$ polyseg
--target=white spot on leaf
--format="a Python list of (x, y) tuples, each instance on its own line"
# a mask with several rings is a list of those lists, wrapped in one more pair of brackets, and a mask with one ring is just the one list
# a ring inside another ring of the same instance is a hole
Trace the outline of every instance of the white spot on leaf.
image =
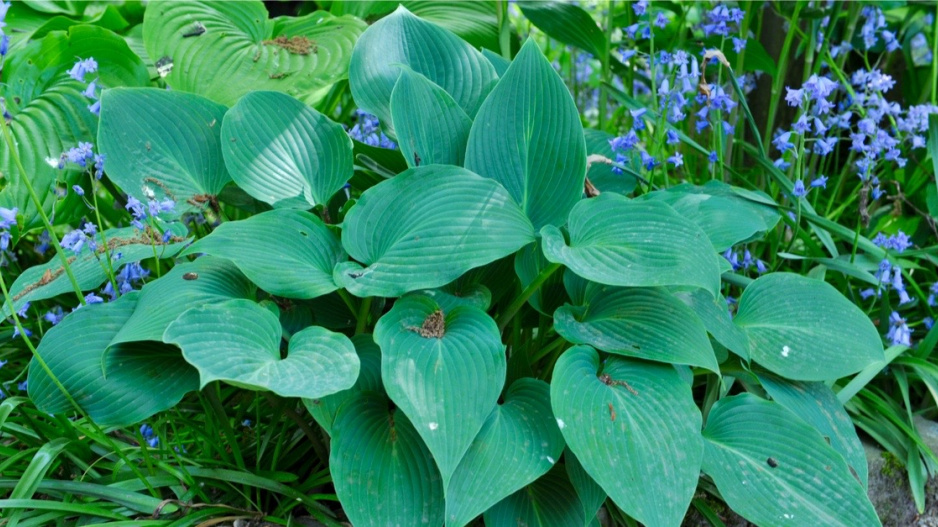
[(783, 358), (787, 358), (789, 355), (791, 351), (790, 347), (786, 345), (784, 345), (782, 349), (782, 350), (781, 354)]
[(430, 422), (428, 425), (429, 429), (432, 431), (436, 430), (438, 427), (439, 426), (438, 423), (434, 422)]
[(557, 421), (558, 427), (561, 429), (565, 428), (565, 424), (563, 420), (558, 418)]
[(548, 456), (546, 456), (546, 458), (552, 465), (556, 462), (555, 461), (552, 457)]

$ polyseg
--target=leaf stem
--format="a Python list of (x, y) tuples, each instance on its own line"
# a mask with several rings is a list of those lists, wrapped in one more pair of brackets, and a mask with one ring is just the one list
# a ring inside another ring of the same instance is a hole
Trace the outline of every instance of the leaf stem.
[(543, 269), (535, 278), (508, 307), (499, 319), (498, 326), (499, 332), (502, 332), (514, 316), (534, 293), (539, 289), (554, 272), (561, 268), (561, 264), (557, 263), (552, 263)]
[(355, 335), (364, 333), (366, 328), (372, 303), (372, 297), (367, 297), (362, 300), (358, 314), (358, 318), (356, 324)]
[(60, 244), (58, 237), (53, 231), (52, 225), (43, 208), (43, 205), (31, 183), (19, 156), (5, 118), (0, 117), (0, 126), (6, 142), (10, 150), (10, 154), (15, 163), (20, 174), (20, 179), (26, 187), (42, 221), (50, 236), (50, 238), (63, 265), (66, 273), (72, 285), (81, 305), (85, 305), (84, 296), (75, 276), (70, 267), (67, 256)]

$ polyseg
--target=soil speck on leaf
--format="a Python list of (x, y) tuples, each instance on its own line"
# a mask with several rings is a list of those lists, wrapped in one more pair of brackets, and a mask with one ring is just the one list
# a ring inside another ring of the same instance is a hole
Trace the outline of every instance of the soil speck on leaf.
[(445, 318), (442, 309), (438, 309), (427, 316), (420, 327), (412, 326), (408, 327), (407, 329), (415, 332), (425, 338), (442, 338), (445, 333)]

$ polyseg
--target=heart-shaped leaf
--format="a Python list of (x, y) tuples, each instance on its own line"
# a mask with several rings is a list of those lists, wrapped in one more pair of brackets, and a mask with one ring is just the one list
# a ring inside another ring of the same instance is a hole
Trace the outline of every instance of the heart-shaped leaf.
[[(61, 180), (70, 188), (83, 176), (76, 170), (59, 171), (47, 162), (47, 158), (58, 160), (60, 154), (82, 142), (95, 142), (98, 119), (87, 108), (93, 101), (82, 94), (87, 85), (71, 79), (67, 73), (78, 59), (96, 58), (99, 64), (97, 86), (144, 86), (150, 83), (146, 68), (127, 46), (121, 37), (104, 28), (81, 25), (70, 28), (68, 32), (55, 31), (11, 54), (3, 65), (4, 82), (0, 84), (0, 94), (12, 119), (9, 125), (22, 164), (47, 213), (55, 208), (54, 221), (58, 224), (69, 223), (87, 211), (82, 200), (74, 193), (69, 193), (64, 201), (57, 201), (58, 197), (54, 189), (56, 180)], [(41, 225), (39, 214), (5, 143), (0, 150), (0, 170), (7, 182), (0, 195), (0, 206), (8, 208), (16, 207), (25, 218), (25, 231)], [(94, 80), (93, 75), (88, 75), (87, 82)]]
[[(198, 388), (198, 372), (184, 361), (178, 350), (162, 343), (140, 342), (113, 347), (105, 358), (104, 353), (112, 339), (134, 312), (139, 293), (131, 292), (110, 303), (85, 306), (66, 317), (62, 322), (48, 330), (38, 346), (37, 353), (77, 403), (94, 421), (103, 426), (127, 426), (176, 405), (185, 394)], [(35, 357), (29, 366), (28, 389), (30, 398), (41, 411), (48, 413), (69, 412), (73, 407)]]
[(603, 351), (661, 362), (704, 367), (714, 372), (718, 371), (718, 365), (705, 328), (693, 311), (663, 288), (620, 288), (591, 283), (586, 287), (584, 304), (576, 306), (566, 304), (554, 313), (555, 330), (567, 340), (576, 344), (588, 344)]
[(315, 399), (303, 399), (304, 404), (310, 413), (327, 434), (331, 434), (332, 426), (337, 412), (341, 405), (357, 396), (358, 394), (368, 392), (383, 393), (383, 387), (381, 379), (381, 356), (380, 349), (374, 341), (371, 335), (359, 334), (350, 338), (355, 348), (360, 364), (358, 379), (351, 388), (323, 397)]
[(268, 91), (250, 93), (241, 98), (225, 115), (221, 128), (221, 141), (225, 163), (235, 183), (254, 198), (277, 207), (307, 209), (324, 204), (349, 180), (353, 173), (352, 141), (341, 126), (320, 113), (286, 94)]
[(512, 253), (533, 240), (532, 225), (499, 184), (458, 167), (435, 165), (410, 169), (367, 190), (346, 216), (343, 224), (342, 243), (348, 254), (368, 267), (351, 262), (338, 265), (334, 271), (336, 283), (358, 296), (396, 297), (413, 290), (439, 287), (453, 281), (467, 271)]
[(866, 453), (851, 419), (831, 388), (822, 382), (804, 382), (788, 381), (767, 373), (760, 373), (758, 376), (761, 383), (773, 400), (786, 408), (812, 426), (822, 435), (831, 447), (842, 455), (865, 489), (868, 483), (868, 467)]
[(389, 411), (389, 401), (381, 394), (362, 392), (340, 407), (333, 425), (329, 466), (336, 493), (352, 525), (382, 527), (390, 525), (411, 526), (425, 525), (436, 526), (442, 525), (444, 520), (444, 504), (443, 487), (439, 473), (427, 448), (404, 413), (396, 409)]
[(391, 136), (396, 137), (390, 106), (391, 94), (401, 72), (399, 65), (404, 65), (421, 74), (450, 94), (471, 119), (498, 80), (494, 68), (476, 49), (447, 30), (417, 17), (401, 6), (394, 12), (370, 26), (356, 42), (349, 68), (349, 79), (351, 91), (357, 105), (364, 110), (378, 117)]
[(155, 196), (159, 199), (168, 198), (177, 202), (176, 212), (182, 212), (201, 209), (200, 200), (217, 195), (230, 180), (222, 158), (220, 135), (221, 124), (226, 107), (194, 94), (151, 88), (115, 88), (104, 92), (101, 101), (101, 123), (98, 135), (99, 148), (107, 157), (107, 176), (128, 194), (143, 202)]
[[(110, 265), (116, 273), (125, 265), (155, 256), (159, 258), (172, 258), (185, 246), (185, 240), (179, 237), (173, 237), (164, 242), (161, 237), (155, 239), (145, 232), (130, 227), (106, 230), (103, 234), (111, 253)], [(46, 263), (28, 268), (19, 275), (10, 288), (10, 295), (13, 300), (13, 310), (19, 310), (25, 303), (51, 298), (74, 290), (59, 258), (53, 258)], [(69, 257), (70, 267), (81, 289), (85, 291), (97, 288), (108, 279), (108, 252), (100, 234), (95, 237), (97, 244), (94, 250), (88, 242), (83, 245), (78, 254)], [(8, 302), (4, 307), (4, 312), (8, 314), (12, 311)], [(120, 259), (113, 258), (115, 252), (120, 252)]]
[(720, 281), (720, 267), (711, 243), (704, 232), (663, 203), (633, 201), (616, 194), (603, 194), (595, 198), (581, 201), (571, 211), (567, 225), (571, 239), (568, 246), (560, 229), (551, 225), (541, 229), (545, 256), (552, 262), (563, 264), (583, 278), (607, 285), (634, 287), (685, 285), (702, 287), (716, 296)]
[(203, 253), (230, 260), (254, 283), (264, 290), (276, 295), (289, 298), (314, 298), (334, 291), (338, 287), (334, 284), (332, 271), (335, 265), (347, 259), (337, 234), (314, 215), (304, 211), (274, 210), (255, 215), (245, 220), (223, 223), (209, 235), (199, 240), (184, 251), (183, 255)]
[(557, 464), (551, 470), (534, 482), (495, 505), (484, 514), (485, 525), (492, 527), (515, 527), (521, 525), (531, 527), (541, 527), (591, 525), (586, 520), (575, 491), (569, 480), (562, 464)]
[(164, 1), (151, 3), (145, 13), (143, 25), (144, 41), (148, 55), (155, 61), (168, 56), (174, 66), (164, 80), (175, 90), (196, 93), (230, 107), (243, 95), (253, 90), (273, 90), (285, 92), (307, 102), (317, 101), (333, 83), (346, 78), (352, 47), (366, 26), (361, 20), (351, 16), (335, 17), (326, 12), (317, 11), (304, 16), (269, 19), (266, 9), (261, 1), (218, 2), (195, 1), (186, 2)]
[(702, 289), (694, 289), (689, 291), (683, 290), (673, 291), (674, 296), (686, 304), (695, 313), (709, 333), (722, 345), (748, 362), (750, 358), (749, 340), (746, 334), (734, 324), (728, 309), (726, 300), (721, 294), (714, 297), (708, 292)]
[(747, 334), (750, 340), (752, 359), (772, 371), (792, 380), (820, 381), (836, 379), (859, 371), (868, 365), (885, 358), (882, 341), (876, 329), (863, 311), (845, 298), (832, 286), (822, 281), (790, 273), (772, 273), (760, 277), (746, 288), (740, 299), (735, 324)]
[(215, 304), (237, 298), (253, 299), (256, 289), (233, 264), (223, 259), (206, 256), (189, 263), (178, 264), (169, 273), (147, 284), (142, 288), (137, 309), (115, 335), (110, 346), (128, 342), (143, 341), (162, 341), (165, 330), (179, 315), (189, 309), (206, 304)]
[(477, 307), (457, 307), (446, 313), (429, 297), (409, 296), (398, 300), (392, 309), (377, 322), (374, 336), (382, 351), (382, 377), (387, 394), (409, 418), (428, 447), (440, 469), (445, 487), (454, 471), (494, 408), (504, 383), (506, 368), (505, 348), (494, 320)]
[(402, 67), (402, 71), (391, 93), (390, 102), (390, 110), (397, 136), (399, 146), (409, 167), (431, 164), (463, 165), (466, 146), (472, 121), (466, 113), (447, 92), (424, 76), (406, 67)]
[(706, 441), (703, 470), (712, 477), (726, 503), (737, 513), (758, 525), (786, 525), (799, 526), (807, 524), (833, 526), (881, 525), (863, 487), (851, 474), (842, 456), (829, 446), (817, 431), (780, 405), (749, 394), (741, 394), (718, 401), (711, 410), (703, 435)]
[(681, 215), (701, 227), (706, 233), (717, 251), (721, 252), (737, 244), (756, 239), (776, 225), (780, 218), (776, 209), (764, 203), (771, 203), (771, 198), (762, 193), (758, 193), (760, 202), (749, 199), (735, 191), (740, 190), (718, 181), (711, 181), (702, 186), (684, 184), (664, 190), (655, 191), (644, 196), (644, 199), (666, 202)]
[(702, 419), (691, 392), (691, 386), (671, 367), (611, 356), (601, 363), (598, 353), (588, 346), (577, 346), (565, 352), (557, 361), (551, 385), (552, 406), (565, 439), (587, 472), (626, 513), (649, 527), (680, 525), (696, 488), (703, 451), (700, 430)]
[(505, 394), (504, 402), (491, 413), (458, 466), (446, 490), (446, 521), (448, 526), (461, 527), (503, 499), (546, 473), (559, 459), (565, 444), (550, 407), (549, 385), (539, 380), (525, 378), (514, 382)]
[(529, 39), (512, 62), (505, 74), (480, 109), (470, 132), (466, 155), (465, 168), (500, 182), (530, 218), (536, 229), (549, 225), (562, 226), (567, 220), (567, 215), (583, 194), (586, 169), (586, 149), (580, 117), (569, 90), (533, 40)]
[(282, 334), (279, 318), (253, 301), (237, 299), (217, 304), (204, 305), (184, 312), (165, 331), (163, 339), (182, 348), (184, 358), (199, 370), (201, 388), (213, 381), (221, 380), (243, 388), (271, 391), (284, 397), (318, 398), (350, 388), (359, 375), (359, 361), (352, 343), (346, 336), (315, 326), (304, 329), (292, 335), (286, 357), (282, 359), (280, 349)]

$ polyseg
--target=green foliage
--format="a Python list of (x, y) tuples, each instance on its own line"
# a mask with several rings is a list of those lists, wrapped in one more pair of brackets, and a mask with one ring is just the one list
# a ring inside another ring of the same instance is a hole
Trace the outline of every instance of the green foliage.
[[(6, 64), (4, 148), (0, 153), (0, 265), (4, 311), (27, 347), (0, 347), (0, 357), (28, 364), (22, 396), (0, 401), (1, 508), (10, 525), (118, 520), (128, 525), (195, 525), (231, 515), (288, 524), (306, 514), (327, 525), (598, 525), (599, 510), (614, 525), (678, 526), (692, 505), (713, 521), (713, 499), (759, 525), (876, 525), (864, 450), (852, 419), (907, 466), (918, 490), (938, 463), (914, 427), (912, 403), (938, 397), (938, 369), (930, 360), (938, 330), (911, 346), (882, 347), (899, 326), (884, 284), (910, 279), (907, 304), (931, 313), (926, 285), (910, 283), (938, 260), (934, 248), (892, 250), (866, 232), (873, 183), (864, 179), (845, 205), (797, 195), (792, 178), (804, 184), (810, 147), (796, 145), (799, 165), (786, 172), (768, 156), (735, 74), (758, 69), (778, 83), (787, 71), (750, 38), (744, 55), (725, 37), (707, 45), (726, 52), (702, 71), (727, 87), (700, 81), (704, 112), (722, 112), (707, 136), (680, 128), (659, 102), (659, 72), (616, 54), (613, 25), (659, 14), (678, 25), (710, 16), (698, 6), (653, 4), (648, 15), (612, 2), (600, 26), (586, 8), (557, 2), (527, 2), (511, 17), (504, 2), (335, 2), (272, 20), (262, 2), (160, 2), (136, 7), (43, 1), (10, 8), (32, 37), (18, 37)], [(512, 33), (511, 18), (522, 16), (552, 38), (588, 52), (600, 65), (598, 117), (579, 111), (578, 58), (535, 31), (522, 44)], [(93, 56), (100, 62), (100, 120), (90, 111), (85, 86), (68, 74), (75, 60)], [(4, 250), (37, 241), (41, 225), (58, 254), (47, 262), (21, 248), (13, 261)], [(671, 36), (683, 48), (695, 47), (670, 27), (632, 44), (651, 55)], [(934, 198), (934, 177), (911, 167), (895, 180)], [(81, 141), (107, 157), (103, 170), (72, 159), (67, 150)], [(890, 218), (872, 211), (882, 228), (933, 229), (929, 218)], [(642, 133), (642, 148), (623, 153), (620, 121)], [(662, 168), (664, 146), (678, 143), (688, 158)], [(74, 301), (62, 318), (37, 316), (37, 307)], [(897, 369), (893, 390), (878, 387), (886, 366)], [(649, 100), (637, 100), (634, 84), (650, 80)], [(736, 112), (713, 99), (737, 95)], [(931, 120), (931, 156), (935, 157), (936, 120)], [(748, 264), (732, 260), (744, 244)], [(840, 69), (827, 47), (823, 60)], [(856, 218), (839, 217), (855, 204)], [(630, 88), (612, 82), (614, 70)]]

